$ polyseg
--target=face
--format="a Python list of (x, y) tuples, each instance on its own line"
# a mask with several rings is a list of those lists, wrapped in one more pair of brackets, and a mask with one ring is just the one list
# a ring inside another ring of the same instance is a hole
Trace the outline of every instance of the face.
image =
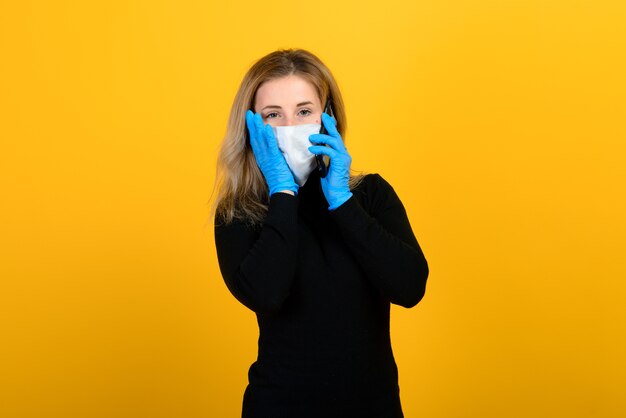
[(322, 106), (314, 86), (302, 77), (294, 75), (281, 78), (270, 80), (261, 84), (256, 93), (254, 112), (261, 115), (264, 122), (274, 126), (284, 126), (317, 123), (321, 123)]

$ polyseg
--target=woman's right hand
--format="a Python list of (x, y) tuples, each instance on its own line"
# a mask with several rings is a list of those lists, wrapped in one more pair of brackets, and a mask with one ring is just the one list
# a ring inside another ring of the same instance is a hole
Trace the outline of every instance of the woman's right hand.
[(257, 163), (267, 182), (270, 196), (277, 192), (290, 191), (297, 195), (298, 186), (280, 150), (271, 125), (264, 125), (260, 115), (248, 110), (246, 113), (246, 121), (250, 137), (250, 143)]

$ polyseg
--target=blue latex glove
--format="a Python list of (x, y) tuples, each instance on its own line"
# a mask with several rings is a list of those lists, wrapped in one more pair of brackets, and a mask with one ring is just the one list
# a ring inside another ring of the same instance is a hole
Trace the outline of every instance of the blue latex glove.
[(321, 179), (321, 184), (323, 192), (329, 205), (329, 210), (333, 210), (337, 208), (347, 201), (353, 195), (349, 188), (350, 168), (352, 159), (344, 145), (341, 137), (336, 127), (336, 120), (332, 117), (325, 113), (322, 113), (322, 121), (329, 135), (321, 134), (314, 134), (309, 137), (310, 142), (317, 144), (308, 148), (313, 154), (320, 155), (327, 155), (330, 159), (329, 170), (327, 176)]
[(277, 192), (288, 190), (293, 191), (296, 195), (299, 188), (288, 166), (284, 157), (278, 147), (278, 144), (271, 126), (269, 124), (265, 125), (260, 115), (248, 110), (246, 113), (246, 121), (250, 136), (250, 143), (257, 163), (267, 182), (270, 196)]

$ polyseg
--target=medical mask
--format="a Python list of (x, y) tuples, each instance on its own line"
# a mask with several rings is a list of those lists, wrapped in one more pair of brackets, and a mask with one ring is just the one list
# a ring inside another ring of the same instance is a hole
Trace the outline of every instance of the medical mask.
[(296, 181), (300, 187), (304, 185), (310, 174), (317, 166), (315, 155), (307, 149), (313, 145), (309, 140), (310, 135), (319, 133), (321, 126), (320, 124), (301, 124), (303, 125), (283, 126), (272, 127), (278, 143), (278, 146), (282, 153)]

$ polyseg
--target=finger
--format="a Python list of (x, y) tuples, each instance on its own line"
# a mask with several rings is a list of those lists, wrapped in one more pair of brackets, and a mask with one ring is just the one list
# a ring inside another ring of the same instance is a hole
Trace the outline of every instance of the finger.
[(255, 125), (254, 120), (254, 114), (251, 110), (247, 110), (246, 114), (245, 115), (246, 122), (250, 135), (250, 137), (256, 136), (257, 134)]
[(273, 129), (271, 125), (268, 124), (264, 126), (264, 136), (266, 145), (272, 154), (280, 154), (281, 152), (278, 145), (278, 142), (275, 136)]
[(256, 131), (259, 135), (263, 133), (263, 130), (264, 126), (262, 118), (260, 114), (256, 113), (254, 115), (254, 122), (256, 129)]
[(309, 141), (315, 144), (324, 144), (328, 145), (333, 149), (339, 152), (347, 153), (347, 150), (342, 142), (340, 137), (338, 138), (332, 137), (328, 135), (322, 134), (313, 134), (309, 136)]
[(254, 116), (254, 121), (256, 129), (256, 131), (259, 137), (259, 140), (263, 142), (265, 146), (269, 143), (269, 142), (267, 138), (266, 126), (270, 126), (269, 125), (265, 125), (262, 118), (260, 114), (256, 113)]
[(249, 116), (252, 128), (251, 129), (252, 132), (250, 140), (251, 145), (256, 158), (265, 158), (268, 152), (267, 141), (264, 140), (264, 135), (263, 124), (261, 116), (250, 111), (250, 116)]
[(277, 144), (277, 141), (275, 137), (274, 132), (271, 125), (267, 124), (265, 124), (263, 130), (264, 128), (264, 135), (269, 145), (270, 144)]
[(264, 146), (261, 142), (258, 136), (255, 135), (250, 138), (250, 145), (252, 149), (254, 155), (257, 160), (262, 159), (266, 152), (265, 151)]
[(336, 120), (324, 112), (321, 116), (322, 122), (327, 131), (330, 136), (337, 138), (341, 138), (339, 133), (336, 127)]
[(258, 134), (257, 133), (256, 127), (254, 121), (251, 120), (250, 125), (249, 123), (250, 136), (249, 141), (250, 139), (250, 145), (255, 155), (255, 156), (260, 152), (262, 152), (263, 147), (262, 140)]
[(336, 126), (337, 126), (337, 121), (335, 117), (328, 114), (329, 113), (323, 112), (322, 115), (327, 115), (322, 117), (330, 119), (331, 122)]
[(331, 148), (323, 146), (312, 146), (308, 148), (310, 152), (316, 155), (324, 155), (329, 156), (331, 160), (338, 157), (339, 153)]

